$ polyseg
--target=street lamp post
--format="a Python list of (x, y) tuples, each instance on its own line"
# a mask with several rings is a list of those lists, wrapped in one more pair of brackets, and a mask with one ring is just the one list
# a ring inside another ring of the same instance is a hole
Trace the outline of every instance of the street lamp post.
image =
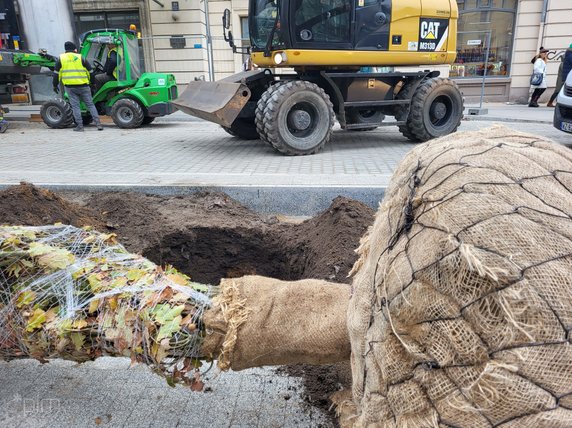
[(215, 81), (214, 70), (214, 59), (212, 42), (212, 38), (210, 26), (208, 0), (203, 0), (204, 4), (205, 21), (206, 31), (207, 58), (208, 66), (209, 81)]

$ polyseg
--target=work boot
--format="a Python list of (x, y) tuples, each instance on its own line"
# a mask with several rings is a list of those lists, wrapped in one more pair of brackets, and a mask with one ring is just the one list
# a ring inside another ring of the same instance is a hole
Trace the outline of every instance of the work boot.
[(73, 128), (73, 131), (78, 132), (83, 132), (84, 130), (84, 128), (80, 126), (75, 126), (77, 127)]
[(101, 123), (99, 123), (95, 126), (97, 126), (97, 130), (100, 131), (104, 130), (103, 129), (103, 127)]

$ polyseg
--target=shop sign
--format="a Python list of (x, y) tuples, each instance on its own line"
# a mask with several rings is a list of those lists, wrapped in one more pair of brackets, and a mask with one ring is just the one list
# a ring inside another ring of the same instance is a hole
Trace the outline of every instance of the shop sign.
[(468, 40), (467, 43), (467, 45), (472, 46), (480, 46), (482, 44), (482, 40)]

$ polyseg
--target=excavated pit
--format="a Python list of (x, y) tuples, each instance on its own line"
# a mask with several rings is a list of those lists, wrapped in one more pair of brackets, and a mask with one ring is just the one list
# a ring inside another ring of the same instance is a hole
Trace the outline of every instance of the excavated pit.
[[(158, 196), (124, 192), (83, 193), (62, 192), (58, 194), (25, 183), (0, 191), (0, 224), (39, 226), (59, 222), (76, 226), (92, 226), (100, 231), (116, 233), (120, 241), (129, 251), (139, 253), (156, 263), (172, 265), (198, 282), (216, 284), (223, 278), (255, 274), (286, 280), (314, 278), (349, 284), (348, 274), (356, 258), (355, 249), (366, 230), (373, 222), (374, 211), (360, 202), (343, 197), (336, 198), (328, 209), (313, 218), (297, 222), (286, 221), (281, 217), (258, 215), (223, 193), (204, 192), (181, 196)], [(328, 396), (349, 382), (349, 365), (315, 367), (302, 365), (281, 368), (293, 376), (302, 376), (306, 389), (303, 395), (311, 405), (327, 410), (331, 407)]]
[(214, 284), (218, 283), (222, 277), (231, 278), (247, 275), (261, 275), (286, 280), (300, 279), (304, 275), (302, 271), (291, 258), (299, 259), (300, 255), (293, 255), (290, 248), (286, 248), (278, 243), (272, 233), (265, 233), (258, 230), (240, 228), (234, 229), (211, 227), (207, 228), (195, 227), (191, 230), (165, 235), (157, 244), (145, 250), (143, 255), (158, 264), (171, 264), (198, 282)]

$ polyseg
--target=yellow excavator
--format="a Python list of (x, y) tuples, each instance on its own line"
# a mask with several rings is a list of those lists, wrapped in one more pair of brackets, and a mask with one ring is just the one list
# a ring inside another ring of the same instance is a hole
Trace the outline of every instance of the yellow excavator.
[[(242, 72), (216, 82), (192, 81), (174, 104), (184, 112), (219, 124), (231, 134), (241, 138), (263, 140), (285, 155), (304, 155), (316, 153), (330, 140), (335, 119), (344, 130), (369, 130), (388, 125), (397, 125), (404, 136), (413, 141), (424, 141), (457, 131), (463, 114), (463, 97), (454, 81), (439, 77), (439, 72), (429, 70), (410, 72), (394, 71), (393, 67), (450, 64), (455, 60), (458, 11), (456, 0), (249, 0), (249, 26), (251, 46), (248, 50), (254, 70)], [(225, 38), (236, 53), (245, 53), (244, 49), (236, 46), (230, 29), (230, 12), (227, 8), (223, 16)], [(385, 116), (393, 116), (395, 121), (386, 121)]]

